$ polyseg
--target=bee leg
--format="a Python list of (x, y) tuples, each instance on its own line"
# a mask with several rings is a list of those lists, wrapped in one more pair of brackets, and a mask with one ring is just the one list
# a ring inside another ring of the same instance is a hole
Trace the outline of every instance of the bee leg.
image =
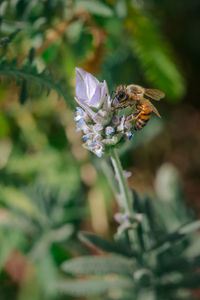
[(118, 106), (114, 107), (113, 107), (112, 111), (119, 110), (121, 110), (128, 107), (128, 106), (132, 106), (132, 104), (131, 104), (127, 101), (125, 101), (118, 104)]
[(138, 116), (140, 114), (141, 110), (137, 110), (137, 111), (126, 116), (124, 123), (124, 126), (126, 122), (131, 122), (135, 120)]

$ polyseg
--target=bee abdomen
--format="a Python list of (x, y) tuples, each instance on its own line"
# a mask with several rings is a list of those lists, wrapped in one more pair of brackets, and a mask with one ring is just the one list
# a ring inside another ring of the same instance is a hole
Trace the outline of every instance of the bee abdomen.
[(144, 111), (142, 112), (138, 115), (138, 116), (135, 121), (134, 128), (137, 131), (141, 129), (146, 125), (149, 120), (151, 116), (151, 113), (153, 112), (149, 111)]

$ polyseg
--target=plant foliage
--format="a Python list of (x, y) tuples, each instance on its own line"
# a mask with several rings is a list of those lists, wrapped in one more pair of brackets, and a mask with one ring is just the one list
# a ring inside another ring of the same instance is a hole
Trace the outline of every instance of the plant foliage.
[(9, 61), (3, 58), (0, 62), (0, 76), (1, 78), (5, 78), (8, 83), (9, 83), (11, 79), (15, 80), (17, 85), (22, 85), (20, 97), (21, 98), (21, 102), (24, 102), (24, 99), (27, 98), (27, 84), (32, 85), (36, 85), (37, 88), (39, 88), (39, 93), (41, 93), (43, 89), (47, 89), (47, 95), (49, 94), (51, 90), (54, 90), (58, 95), (58, 97), (66, 97), (66, 95), (60, 83), (60, 82), (55, 81), (55, 80), (52, 74), (48, 74), (48, 70), (44, 70), (41, 72), (38, 71), (36, 66), (32, 66), (29, 62), (25, 62), (22, 66), (19, 66), (18, 63), (17, 58), (12, 59), (14, 60)]
[[(193, 246), (193, 243), (200, 243), (200, 239), (194, 240), (190, 234), (200, 228), (200, 221), (191, 221), (191, 216), (189, 212), (185, 214), (184, 204), (180, 202), (177, 208), (181, 212), (179, 222), (179, 228), (171, 232), (166, 229), (162, 222), (166, 222), (176, 220), (177, 214), (174, 214), (174, 203), (168, 203), (168, 215), (164, 215), (167, 220), (163, 220), (160, 211), (160, 207), (166, 204), (149, 198), (150, 197), (141, 198), (134, 192), (135, 203), (134, 208), (137, 213), (143, 213), (142, 221), (137, 224), (133, 224), (116, 236), (116, 249), (120, 249), (121, 245), (125, 248), (132, 249), (132, 258), (125, 253), (120, 256), (113, 254), (113, 248), (106, 246), (111, 243), (88, 234), (81, 236), (81, 240), (102, 250), (106, 249), (110, 256), (84, 257), (78, 258), (65, 262), (62, 266), (63, 271), (69, 274), (82, 276), (89, 275), (98, 277), (107, 274), (115, 274), (116, 278), (121, 280), (126, 276), (132, 283), (124, 289), (119, 287), (121, 295), (119, 299), (129, 299), (134, 293), (134, 299), (142, 299), (145, 290), (147, 299), (152, 294), (151, 299), (184, 299), (189, 295), (187, 291), (181, 294), (181, 289), (184, 288), (191, 290), (199, 287), (199, 274), (194, 272), (199, 268), (200, 263), (198, 254), (191, 257), (188, 250)], [(92, 284), (91, 279), (82, 281), (76, 281), (79, 296), (84, 295), (82, 288), (82, 284), (95, 293), (101, 295), (110, 294), (110, 290), (106, 292), (106, 280), (104, 289), (100, 290)], [(70, 284), (66, 281), (64, 292), (70, 296), (72, 292)], [(111, 294), (109, 299), (116, 299), (113, 287)], [(188, 224), (181, 225), (184, 221)], [(180, 192), (179, 197), (182, 197)]]

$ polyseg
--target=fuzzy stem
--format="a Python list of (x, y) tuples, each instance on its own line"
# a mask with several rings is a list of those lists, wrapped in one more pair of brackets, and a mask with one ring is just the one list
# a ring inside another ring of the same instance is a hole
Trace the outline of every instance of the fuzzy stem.
[(119, 204), (123, 206), (123, 208), (124, 212), (130, 215), (132, 215), (133, 211), (132, 212), (131, 201), (130, 192), (125, 179), (124, 176), (122, 166), (117, 152), (113, 147), (110, 151), (111, 159), (113, 165), (117, 180), (119, 185), (120, 195), (122, 199), (121, 203)]

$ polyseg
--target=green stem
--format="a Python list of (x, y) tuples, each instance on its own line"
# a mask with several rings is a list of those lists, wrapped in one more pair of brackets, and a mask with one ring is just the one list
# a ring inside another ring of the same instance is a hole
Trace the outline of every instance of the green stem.
[(121, 205), (123, 206), (123, 209), (127, 214), (132, 215), (133, 211), (132, 213), (131, 201), (130, 192), (125, 179), (124, 177), (123, 170), (119, 157), (117, 152), (113, 147), (110, 152), (112, 164), (113, 164), (114, 170), (118, 181), (120, 193), (122, 200), (120, 204)]

